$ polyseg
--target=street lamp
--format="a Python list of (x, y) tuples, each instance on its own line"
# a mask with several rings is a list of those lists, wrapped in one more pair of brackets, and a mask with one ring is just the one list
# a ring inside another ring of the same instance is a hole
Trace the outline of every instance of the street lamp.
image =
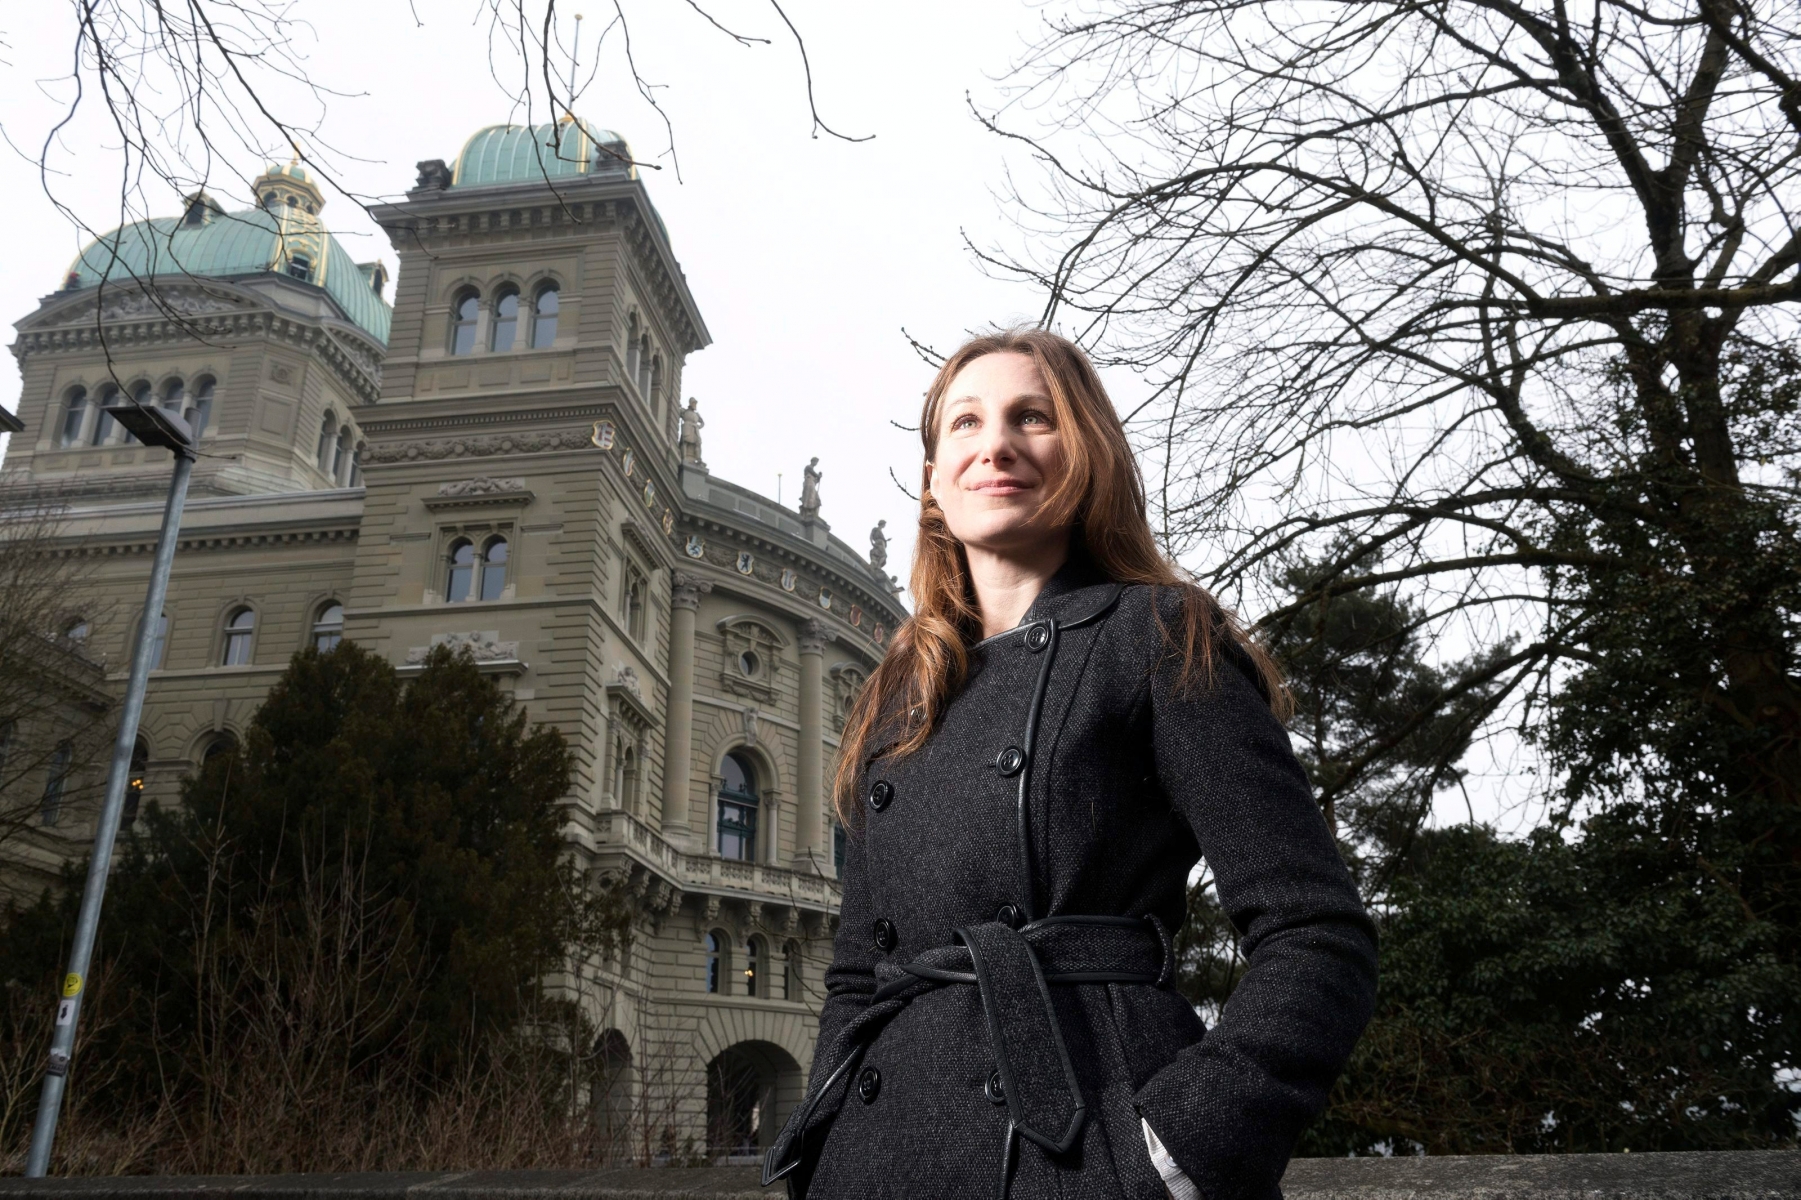
[(75, 1043), (77, 1023), (126, 791), (145, 696), (152, 644), (164, 603), (182, 513), (195, 456), (192, 433), (183, 419), (153, 407), (132, 403), (104, 407), (105, 412), (144, 444), (173, 451), (174, 468), (144, 607), (133, 648), (129, 679), (69, 962), (63, 985), (25, 1172), (26, 1177), (42, 1177), (47, 1173), (59, 1112)]

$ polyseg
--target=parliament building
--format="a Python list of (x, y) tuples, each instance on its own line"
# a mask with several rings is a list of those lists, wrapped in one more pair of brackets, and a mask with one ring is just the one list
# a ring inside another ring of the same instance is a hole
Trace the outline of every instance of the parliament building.
[[(126, 226), (94, 242), (16, 330), (23, 396), (0, 476), (0, 500), (52, 496), (65, 516), (55, 537), (88, 571), (63, 633), (111, 696), (121, 696), (171, 470), (170, 452), (137, 444), (101, 410), (125, 397), (184, 416), (199, 446), (165, 609), (157, 622), (132, 794), (173, 802), (184, 773), (238, 737), (296, 650), (351, 639), (408, 673), (439, 643), (466, 651), (535, 720), (561, 729), (578, 760), (562, 826), (570, 852), (591, 877), (625, 886), (638, 912), (630, 952), (563, 979), (601, 1032), (593, 1118), (633, 1140), (748, 1154), (773, 1135), (804, 1086), (837, 907), (840, 837), (827, 795), (842, 717), (904, 613), (879, 542), (865, 555), (834, 536), (820, 516), (815, 474), (796, 510), (708, 472), (696, 408), (681, 403), (684, 362), (710, 342), (707, 327), (623, 138), (567, 116), (554, 124), (480, 129), (453, 162), (425, 161), (404, 200), (373, 210), (399, 261), (392, 287), (381, 262), (356, 263), (321, 221), (326, 197), (302, 165), (271, 166), (243, 199), (195, 193), (178, 215)], [(52, 766), (35, 826), (3, 869), (28, 883), (85, 852), (94, 816)]]

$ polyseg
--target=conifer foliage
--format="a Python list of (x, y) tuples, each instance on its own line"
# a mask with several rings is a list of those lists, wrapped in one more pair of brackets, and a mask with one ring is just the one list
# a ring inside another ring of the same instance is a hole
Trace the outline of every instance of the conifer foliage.
[[(71, 1089), (73, 1125), (87, 1113), (111, 1130), (135, 1129), (145, 1145), (136, 1169), (223, 1171), (350, 1169), (410, 1161), (422, 1150), (422, 1119), (452, 1096), (465, 1109), (482, 1098), (570, 1113), (579, 1090), (565, 1050), (593, 1040), (570, 1003), (547, 995), (544, 984), (575, 962), (618, 951), (628, 936), (630, 913), (617, 890), (582, 878), (564, 857), (558, 804), (571, 784), (572, 754), (558, 730), (533, 724), (473, 662), (440, 649), (406, 682), (381, 658), (346, 641), (333, 651), (298, 653), (253, 720), (240, 748), (208, 758), (171, 812), (151, 804), (127, 839), (109, 893)], [(25, 1058), (1, 1080), (0, 1155), (17, 1150), (28, 1127), (42, 1048), (31, 1044), (64, 954), (79, 889), (4, 914), (0, 946), (6, 1043)], [(257, 1123), (284, 1120), (282, 1137), (257, 1140)]]

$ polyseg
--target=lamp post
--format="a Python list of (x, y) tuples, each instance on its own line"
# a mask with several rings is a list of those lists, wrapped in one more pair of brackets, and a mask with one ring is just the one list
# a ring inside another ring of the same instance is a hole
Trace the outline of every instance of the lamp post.
[(133, 648), (129, 679), (69, 961), (63, 986), (24, 1175), (37, 1179), (46, 1175), (75, 1042), (76, 1029), (121, 814), (147, 685), (151, 646), (162, 610), (195, 453), (191, 431), (180, 417), (134, 403), (109, 406), (103, 409), (143, 444), (168, 448), (174, 453), (174, 468), (143, 612)]

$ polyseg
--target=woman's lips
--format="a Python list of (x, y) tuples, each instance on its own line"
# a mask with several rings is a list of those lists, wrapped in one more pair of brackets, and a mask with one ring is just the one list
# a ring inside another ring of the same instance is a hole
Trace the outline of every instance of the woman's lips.
[(1012, 495), (1028, 490), (1031, 485), (1022, 480), (1006, 477), (982, 481), (970, 487), (969, 491), (993, 495)]

